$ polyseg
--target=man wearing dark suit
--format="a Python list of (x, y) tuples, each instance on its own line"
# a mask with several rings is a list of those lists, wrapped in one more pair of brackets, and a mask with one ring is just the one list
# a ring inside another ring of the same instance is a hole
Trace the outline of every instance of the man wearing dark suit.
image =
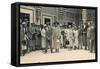
[(30, 46), (30, 51), (36, 50), (35, 49), (35, 40), (36, 42), (35, 33), (36, 33), (35, 30), (35, 26), (34, 25), (36, 24), (32, 23), (31, 22), (30, 33), (29, 31), (30, 35), (30, 44), (29, 42)]
[(23, 47), (22, 45), (24, 44), (21, 42), (23, 42), (25, 35), (25, 29), (24, 24), (20, 24), (20, 36), (21, 48), (21, 52), (20, 52), (22, 56), (23, 54), (22, 46)]
[(82, 49), (83, 44), (82, 35), (82, 28), (83, 27), (79, 26), (79, 49)]
[(85, 48), (86, 51), (87, 49), (87, 24), (85, 23), (84, 22), (82, 30), (82, 34), (83, 38), (82, 36), (83, 41), (83, 45)]
[(57, 22), (55, 22), (55, 26), (52, 30), (52, 34), (53, 42), (53, 47), (55, 50), (55, 52), (59, 52), (61, 42), (60, 44), (61, 32), (59, 25), (59, 23)]
[(47, 22), (46, 31), (46, 43), (45, 52), (46, 54), (49, 47), (51, 51), (51, 54), (53, 52), (52, 49), (52, 27), (51, 29), (50, 24), (51, 23)]
[(91, 53), (92, 51), (93, 53), (95, 46), (95, 30), (93, 25), (92, 22), (89, 22), (88, 25), (89, 25), (87, 31), (87, 37), (88, 47)]

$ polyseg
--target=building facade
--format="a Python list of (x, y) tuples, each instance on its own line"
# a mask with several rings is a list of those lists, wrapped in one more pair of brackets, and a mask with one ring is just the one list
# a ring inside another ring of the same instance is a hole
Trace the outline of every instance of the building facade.
[(25, 6), (21, 5), (20, 8), (20, 13), (24, 13), (29, 14), (29, 21), (30, 23), (34, 23), (38, 25), (44, 24), (48, 21), (49, 21), (51, 26), (52, 26), (55, 21), (57, 21), (61, 24), (59, 25), (64, 25), (69, 23), (69, 22), (78, 26), (79, 25), (81, 24), (79, 23), (86, 23), (88, 21), (94, 21), (95, 23), (95, 11), (91, 9), (84, 9), (70, 8), (56, 7), (50, 7), (36, 6)]

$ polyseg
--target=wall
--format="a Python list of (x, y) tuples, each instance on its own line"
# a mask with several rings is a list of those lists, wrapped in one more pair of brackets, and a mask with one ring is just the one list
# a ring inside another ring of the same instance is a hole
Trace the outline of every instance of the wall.
[(30, 16), (30, 23), (33, 23), (35, 18), (34, 18), (33, 14), (34, 16), (34, 10), (35, 12), (34, 8), (26, 6), (20, 6), (20, 12), (23, 13), (28, 13)]

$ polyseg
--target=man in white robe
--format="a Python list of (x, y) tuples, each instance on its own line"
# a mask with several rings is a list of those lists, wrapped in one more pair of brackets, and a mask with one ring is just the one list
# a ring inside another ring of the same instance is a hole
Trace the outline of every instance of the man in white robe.
[(46, 46), (46, 32), (45, 27), (44, 25), (41, 31), (41, 43), (43, 50)]

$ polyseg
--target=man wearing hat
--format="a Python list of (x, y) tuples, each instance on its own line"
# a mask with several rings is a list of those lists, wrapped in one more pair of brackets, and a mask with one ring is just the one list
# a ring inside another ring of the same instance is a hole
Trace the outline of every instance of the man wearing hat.
[(84, 23), (82, 29), (82, 35), (83, 43), (83, 47), (86, 51), (87, 49), (87, 25), (88, 24)]
[[(25, 38), (21, 37), (22, 38), (25, 40), (26, 40), (27, 52), (29, 51), (29, 44), (28, 31), (29, 31), (28, 28), (28, 20), (26, 19), (22, 22), (22, 26), (21, 31), (23, 31), (23, 35), (24, 37)], [(21, 32), (21, 34), (22, 34), (22, 33)]]
[(30, 32), (29, 31), (30, 35), (30, 42), (29, 43), (30, 47), (30, 51), (36, 50), (35, 49), (35, 40), (36, 42), (35, 33), (36, 33), (35, 30), (35, 25), (34, 27), (35, 23), (31, 23)]
[(46, 29), (46, 43), (45, 52), (46, 54), (48, 50), (50, 47), (51, 54), (53, 52), (52, 49), (52, 29), (50, 25), (50, 22), (45, 23), (47, 24)]
[(91, 51), (89, 52), (95, 52), (94, 49), (95, 51), (94, 47), (95, 49), (95, 33), (94, 24), (93, 26), (92, 21), (88, 22), (87, 35), (87, 42), (88, 46), (87, 44), (89, 50)]
[(60, 44), (61, 46), (60, 42), (61, 34), (59, 24), (58, 22), (54, 22), (55, 27), (53, 28), (52, 33), (53, 43), (53, 47), (55, 50), (55, 52), (59, 52)]

